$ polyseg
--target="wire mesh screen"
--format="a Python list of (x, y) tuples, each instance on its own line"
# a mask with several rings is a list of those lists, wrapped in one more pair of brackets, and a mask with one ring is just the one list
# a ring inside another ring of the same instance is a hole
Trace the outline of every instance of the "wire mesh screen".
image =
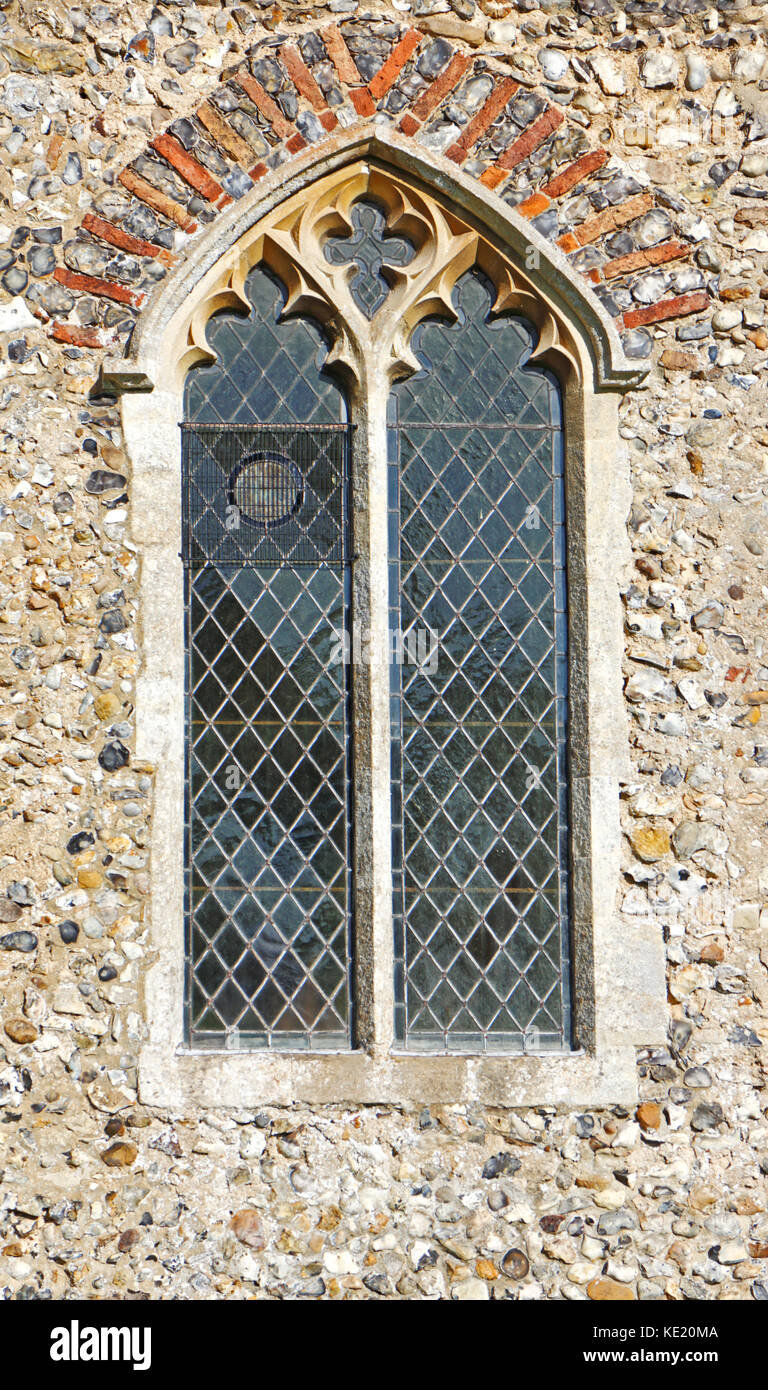
[(349, 688), (348, 667), (341, 658), (349, 619), (347, 480), (350, 432), (347, 426), (184, 424), (182, 428), (184, 533), (187, 605), (187, 856), (188, 1034), (195, 1047), (329, 1049), (349, 1047), (351, 1038)]
[(222, 567), (290, 565), (343, 565), (347, 559), (347, 481), (349, 473), (350, 426), (344, 425), (236, 425), (213, 423), (183, 423), (182, 429), (183, 499), (183, 553), (185, 564), (194, 569), (210, 564)]

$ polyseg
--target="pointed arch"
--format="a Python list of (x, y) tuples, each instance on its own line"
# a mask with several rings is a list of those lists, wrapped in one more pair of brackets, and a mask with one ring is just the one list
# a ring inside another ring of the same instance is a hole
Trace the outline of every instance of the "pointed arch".
[[(168, 381), (168, 348), (173, 343), (174, 365), (182, 372), (205, 351), (205, 324), (210, 315), (225, 307), (244, 307), (243, 280), (250, 266), (263, 257), (279, 271), (297, 254), (307, 255), (309, 238), (323, 238), (348, 226), (349, 205), (369, 189), (385, 197), (393, 224), (419, 232), (419, 222), (430, 221), (430, 204), (445, 211), (450, 231), (475, 240), (475, 255), (488, 271), (499, 253), (515, 267), (514, 287), (506, 291), (520, 297), (520, 308), (536, 321), (541, 335), (538, 351), (556, 361), (563, 350), (576, 356), (579, 374), (596, 391), (623, 391), (642, 382), (649, 365), (626, 358), (614, 320), (565, 255), (516, 210), (440, 155), (429, 156), (394, 131), (355, 127), (337, 139), (294, 158), (287, 172), (282, 165), (216, 219), (177, 269), (170, 274), (141, 313), (125, 359), (106, 359), (100, 377), (107, 391), (144, 390)], [(289, 308), (312, 310), (319, 318), (329, 318), (329, 304), (299, 272), (290, 287)], [(445, 302), (446, 287), (439, 282), (441, 237), (437, 234), (432, 293)]]

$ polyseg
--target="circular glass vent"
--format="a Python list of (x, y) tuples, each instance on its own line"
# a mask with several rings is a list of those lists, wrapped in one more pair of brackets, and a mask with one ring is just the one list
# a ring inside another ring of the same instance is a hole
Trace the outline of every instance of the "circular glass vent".
[(297, 516), (304, 501), (303, 479), (294, 462), (286, 454), (270, 451), (261, 451), (246, 455), (230, 477), (230, 503), (236, 506), (242, 518), (257, 525), (268, 528), (282, 524)]

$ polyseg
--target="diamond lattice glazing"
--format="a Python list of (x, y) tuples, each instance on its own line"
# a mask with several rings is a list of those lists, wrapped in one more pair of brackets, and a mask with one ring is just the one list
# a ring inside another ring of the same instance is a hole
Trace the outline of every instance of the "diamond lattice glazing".
[(560, 404), (558, 386), (547, 372), (524, 367), (536, 335), (529, 325), (513, 319), (488, 320), (494, 291), (478, 271), (461, 279), (455, 295), (458, 323), (423, 325), (415, 341), (424, 371), (395, 390), (390, 504), (393, 626), (429, 630), (431, 662), (393, 665), (393, 755), (397, 1036), (410, 1048), (474, 1050), (567, 1047), (565, 715), (565, 587)]
[(348, 703), (347, 666), (339, 658), (340, 638), (348, 625), (349, 601), (346, 495), (348, 433), (338, 425), (345, 409), (341, 393), (322, 373), (323, 341), (314, 325), (298, 320), (277, 322), (283, 300), (279, 286), (261, 270), (248, 279), (255, 312), (246, 320), (225, 313), (212, 322), (207, 335), (218, 361), (189, 374), (184, 440), (188, 722), (187, 842), (188, 1032), (194, 1045), (288, 1048), (349, 1047), (351, 1039)]

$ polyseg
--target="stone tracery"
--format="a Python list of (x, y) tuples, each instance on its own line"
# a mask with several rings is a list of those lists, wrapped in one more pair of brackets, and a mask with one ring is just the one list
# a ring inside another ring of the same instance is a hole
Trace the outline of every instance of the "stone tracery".
[[(248, 271), (261, 261), (277, 274), (288, 289), (284, 315), (305, 314), (324, 324), (333, 342), (328, 360), (360, 379), (364, 358), (390, 382), (419, 368), (410, 346), (413, 330), (427, 316), (453, 316), (452, 292), (459, 277), (475, 263), (488, 274), (498, 291), (493, 313), (518, 312), (537, 325), (540, 339), (532, 355), (565, 372), (579, 371), (578, 351), (568, 326), (543, 297), (532, 278), (510, 264), (485, 237), (447, 207), (393, 173), (360, 161), (324, 178), (253, 227), (221, 262), (189, 316), (180, 372), (212, 355), (205, 333), (209, 316), (224, 308), (251, 309), (244, 288)], [(354, 233), (353, 208), (365, 200), (375, 201), (384, 211), (386, 233), (405, 240), (416, 249), (407, 263), (387, 266), (388, 291), (370, 317), (350, 289), (357, 271), (353, 264), (330, 260), (324, 251), (333, 241)]]

